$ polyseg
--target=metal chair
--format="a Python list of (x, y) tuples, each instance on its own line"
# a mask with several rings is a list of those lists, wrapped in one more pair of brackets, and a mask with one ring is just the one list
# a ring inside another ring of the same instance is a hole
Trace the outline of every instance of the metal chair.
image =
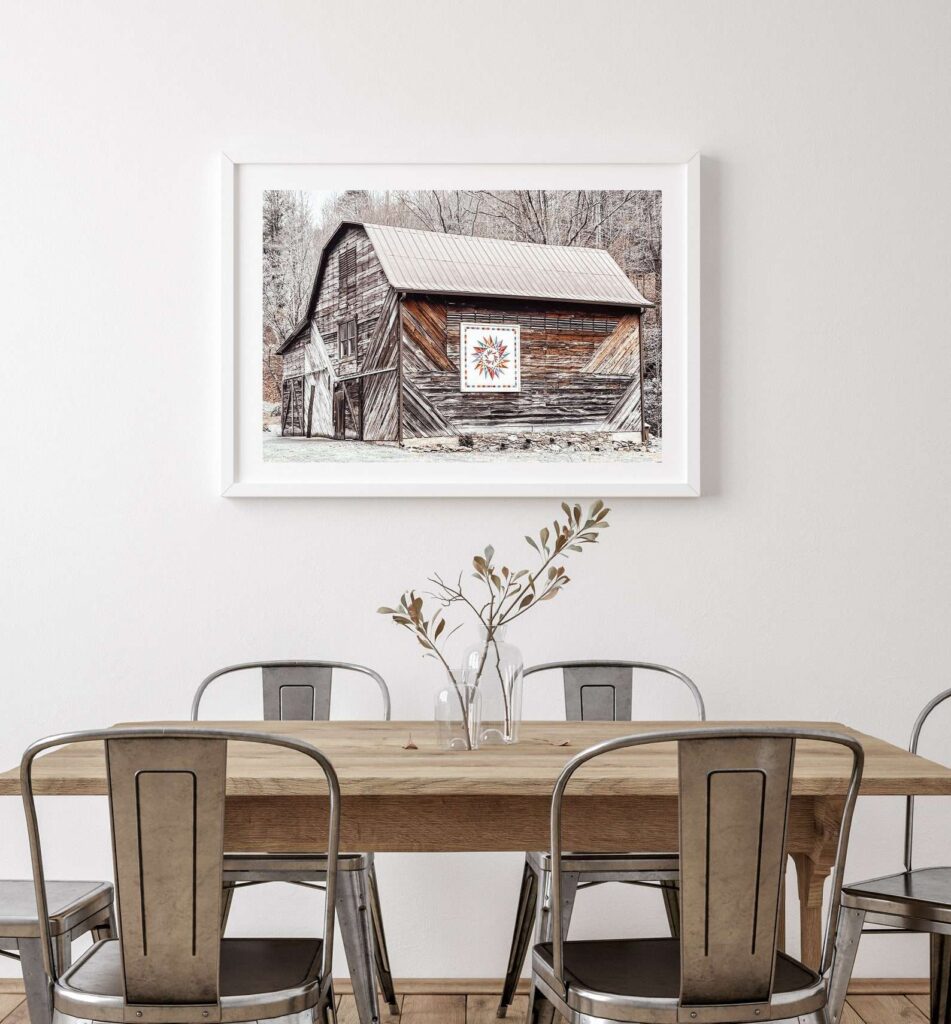
[[(333, 766), (317, 748), (290, 738), (237, 731), (164, 728), (134, 728), (70, 733), (36, 741), (22, 756), (20, 778), (32, 859), (45, 985), (57, 1022), (67, 1018), (116, 1024), (178, 1024), (205, 1020), (217, 1024), (263, 1021), (309, 1024), (316, 1018), (329, 1023), (333, 1012), (332, 967), (336, 865), (339, 836), (340, 790)], [(227, 744), (237, 741), (291, 750), (312, 759), (330, 791), (327, 830), (327, 902), (323, 938), (222, 938), (221, 928)], [(51, 748), (96, 741), (104, 746), (117, 900), (118, 938), (101, 939), (66, 969), (55, 958), (33, 784), (34, 758)]]
[[(388, 955), (373, 853), (341, 854), (338, 861), (337, 910), (359, 1017), (364, 1024), (380, 1020), (376, 987), (378, 983), (392, 1015), (399, 1013)], [(326, 661), (273, 661), (236, 664), (217, 670), (204, 679), (193, 697), (191, 719), (198, 720), (202, 697), (212, 682), (226, 675), (251, 670), (261, 670), (264, 720), (329, 721), (335, 672), (343, 671), (365, 675), (376, 683), (382, 699), (383, 720), (390, 721), (390, 694), (382, 675), (367, 667), (350, 663)], [(226, 925), (235, 889), (267, 882), (281, 882), (322, 889), (326, 870), (326, 858), (319, 854), (309, 856), (233, 852), (225, 853), (225, 905), (222, 925)]]
[[(699, 722), (706, 719), (705, 705), (697, 685), (684, 673), (664, 665), (642, 662), (601, 660), (548, 663), (526, 669), (525, 676), (557, 670), (562, 671), (567, 721), (630, 721), (632, 714), (635, 670), (642, 670), (662, 675), (686, 688), (694, 702)], [(567, 934), (577, 890), (610, 882), (660, 888), (671, 933), (676, 936), (679, 919), (678, 894), (678, 856), (674, 853), (640, 854), (595, 854), (571, 853), (564, 863), (562, 921)], [(536, 943), (551, 940), (551, 860), (548, 852), (528, 852), (526, 857), (513, 937), (497, 1017), (504, 1018), (514, 998), (534, 929)]]
[[(48, 998), (40, 936), (40, 928), (33, 881), (27, 880), (2, 880), (0, 884), (0, 955), (20, 961), (30, 1018), (33, 1024), (40, 1024), (51, 1019), (52, 1010)], [(113, 934), (113, 887), (105, 882), (77, 881), (51, 881), (46, 883), (47, 907), (54, 962), (60, 971), (71, 965), (71, 942), (87, 933), (91, 933), (95, 941)]]
[[(862, 934), (926, 933), (930, 935), (931, 1022), (951, 1023), (951, 867), (913, 868), (914, 811), (916, 798), (909, 796), (906, 800), (904, 847), (905, 871), (845, 886), (842, 896), (843, 928), (850, 938), (850, 955), (854, 963)], [(932, 712), (951, 697), (951, 688), (937, 695), (923, 708), (912, 729), (909, 752), (917, 753), (921, 732)], [(833, 1008), (833, 1023), (839, 1019), (842, 1009), (841, 1003)], [(868, 924), (883, 926), (869, 929)]]
[[(554, 787), (551, 809), (553, 939), (534, 946), (530, 1024), (551, 1024), (556, 1010), (572, 1024), (619, 1022), (722, 1024), (769, 1021), (827, 1024), (826, 1007), (832, 992), (848, 985), (847, 964), (837, 941), (839, 893), (854, 806), (861, 779), (864, 756), (858, 740), (832, 732), (749, 727), (663, 731), (619, 738), (587, 749), (567, 764)], [(665, 741), (678, 743), (681, 907), (680, 937), (585, 941), (565, 940), (561, 917), (565, 876), (562, 849), (562, 804), (566, 788), (577, 771), (601, 755)], [(796, 745), (800, 740), (840, 746), (851, 752), (849, 780), (842, 807), (839, 834), (828, 920), (820, 968), (817, 973), (778, 949), (786, 834)]]

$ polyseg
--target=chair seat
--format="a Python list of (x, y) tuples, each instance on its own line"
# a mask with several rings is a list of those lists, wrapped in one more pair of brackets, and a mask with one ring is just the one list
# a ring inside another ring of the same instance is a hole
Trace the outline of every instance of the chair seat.
[[(220, 997), (223, 1020), (248, 1020), (282, 1016), (313, 1008), (319, 995), (322, 940), (307, 938), (237, 938), (221, 940)], [(123, 975), (119, 940), (111, 939), (96, 943), (55, 985), (54, 1006), (63, 1013), (102, 1021), (120, 1020), (124, 1001)]]
[[(639, 1020), (636, 1011), (648, 1007), (663, 1015), (669, 1011), (671, 1020), (677, 1019), (680, 991), (680, 941), (674, 937), (612, 940), (568, 941), (564, 943), (564, 970), (568, 988), (566, 1002), (574, 1010), (616, 1020)], [(782, 953), (777, 953), (774, 998), (781, 996), (786, 1016), (791, 1017), (820, 1008), (824, 999), (823, 985), (818, 975), (798, 961)], [(533, 960), (535, 973), (550, 985), (554, 982), (551, 942), (535, 946)]]
[[(91, 881), (51, 881), (46, 883), (47, 900), (51, 931), (54, 936), (66, 934), (89, 918), (108, 910), (113, 902), (113, 887), (107, 883)], [(39, 925), (33, 880), (0, 880), (0, 938), (34, 938), (39, 936)]]
[[(237, 852), (223, 854), (223, 877), (225, 881), (264, 881), (297, 880), (322, 881), (327, 871), (327, 855), (323, 853), (304, 854), (246, 853)], [(338, 871), (366, 870), (372, 862), (372, 855), (364, 853), (355, 854), (339, 853), (338, 858)]]
[(951, 924), (951, 867), (931, 867), (902, 872), (848, 885), (843, 888), (843, 905), (850, 908), (903, 917), (911, 917)]

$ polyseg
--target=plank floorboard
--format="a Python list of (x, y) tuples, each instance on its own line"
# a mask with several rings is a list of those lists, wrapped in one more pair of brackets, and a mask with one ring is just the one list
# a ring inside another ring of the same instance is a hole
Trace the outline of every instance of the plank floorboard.
[[(499, 995), (471, 994), (467, 997), (466, 1008), (466, 1024), (496, 1024), (497, 1020), (496, 1013), (499, 1001)], [(506, 1020), (514, 1024), (524, 1024), (528, 1005), (528, 997), (524, 995), (517, 995), (508, 1011)]]
[[(355, 1002), (352, 994), (342, 994), (337, 1001), (337, 1024), (360, 1024)], [(397, 1024), (402, 1018), (398, 1015), (391, 1015), (381, 998), (381, 1024)], [(397, 1005), (401, 1006), (404, 996), (397, 994)]]
[(843, 1011), (840, 1024), (867, 1024), (847, 1001)]
[(339, 997), (337, 1005), (337, 1024), (359, 1024), (359, 1021), (353, 996), (351, 995), (343, 995)]
[(930, 994), (914, 993), (916, 994), (907, 994), (907, 998), (927, 1017), (930, 1015)]
[(412, 994), (404, 997), (401, 1020), (402, 1024), (466, 1024), (466, 997), (462, 995), (434, 995)]
[(849, 998), (849, 1002), (865, 1024), (928, 1024), (928, 1015), (924, 1014), (904, 995), (857, 995)]
[(24, 999), (22, 992), (8, 993), (0, 994), (0, 1021), (9, 1016)]
[(11, 1012), (7, 1014), (3, 1021), (3, 1024), (30, 1024), (28, 1009), (24, 998)]

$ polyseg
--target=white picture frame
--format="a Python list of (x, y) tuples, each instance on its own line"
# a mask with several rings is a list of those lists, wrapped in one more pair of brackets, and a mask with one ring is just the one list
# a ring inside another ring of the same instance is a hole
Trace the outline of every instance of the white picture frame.
[[(221, 493), (228, 497), (546, 496), (571, 497), (692, 497), (700, 495), (700, 155), (676, 164), (349, 164), (268, 161), (252, 155), (221, 155)], [(418, 462), (266, 463), (261, 455), (261, 202), (264, 189), (539, 188), (554, 189), (663, 189), (664, 454), (660, 462), (504, 462), (475, 464)]]

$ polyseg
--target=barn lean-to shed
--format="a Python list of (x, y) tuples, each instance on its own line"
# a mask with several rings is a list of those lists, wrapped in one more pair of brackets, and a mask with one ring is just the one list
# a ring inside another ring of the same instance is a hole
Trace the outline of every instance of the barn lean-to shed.
[(346, 221), (336, 228), (321, 252), (306, 316), (278, 350), (283, 359), (282, 434), (396, 442), (409, 439), (506, 430), (553, 429), (642, 433), (641, 398), (642, 365), (641, 314), (650, 304), (605, 249), (534, 244)]

